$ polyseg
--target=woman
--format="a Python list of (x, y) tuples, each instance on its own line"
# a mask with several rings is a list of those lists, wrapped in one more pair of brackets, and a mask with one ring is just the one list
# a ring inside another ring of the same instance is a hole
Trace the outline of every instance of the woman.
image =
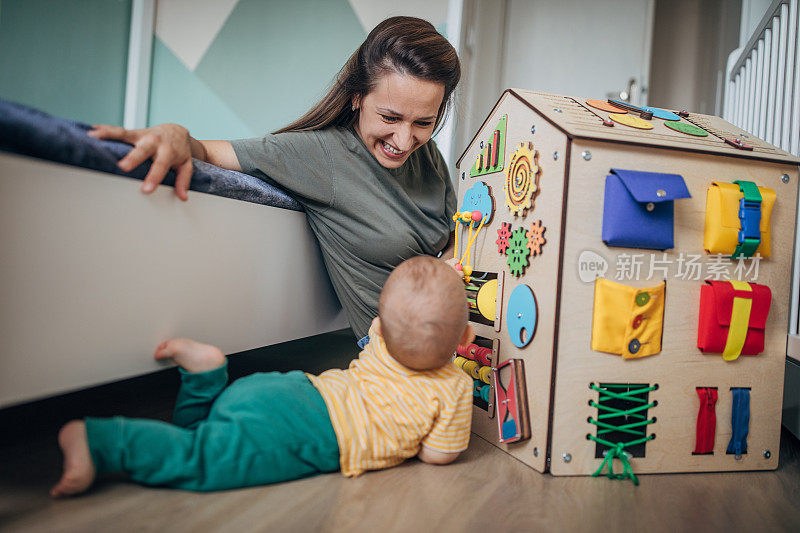
[(194, 157), (231, 170), (242, 171), (276, 183), (291, 193), (305, 207), (309, 223), (318, 240), (333, 285), (357, 337), (366, 335), (372, 319), (377, 315), (377, 301), (382, 285), (394, 267), (412, 256), (423, 254), (434, 255), (443, 250), (448, 243), (456, 201), (446, 164), (431, 137), (441, 122), (460, 77), (460, 65), (454, 48), (426, 21), (409, 17), (393, 17), (377, 25), (340, 71), (329, 93), (299, 120), (266, 137), (232, 141), (199, 141), (192, 138), (186, 129), (172, 123), (130, 132), (119, 127), (98, 126), (89, 133), (97, 138), (122, 140), (135, 146), (118, 164), (128, 172), (151, 157), (153, 164), (141, 188), (147, 194), (159, 185), (170, 168), (176, 170), (175, 194), (186, 201)]

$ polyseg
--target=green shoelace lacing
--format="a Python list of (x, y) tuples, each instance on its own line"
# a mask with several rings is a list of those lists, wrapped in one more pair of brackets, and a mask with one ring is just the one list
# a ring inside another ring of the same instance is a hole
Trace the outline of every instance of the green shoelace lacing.
[[(625, 448), (646, 442), (655, 438), (655, 434), (646, 435), (646, 426), (655, 422), (654, 418), (649, 419), (642, 413), (655, 406), (655, 402), (648, 402), (639, 396), (657, 389), (657, 385), (639, 388), (621, 392), (615, 392), (609, 389), (625, 389), (631, 386), (623, 384), (606, 384), (601, 387), (591, 384), (591, 388), (599, 393), (598, 401), (590, 401), (591, 406), (598, 409), (597, 420), (590, 417), (588, 421), (598, 427), (597, 436), (589, 434), (588, 439), (609, 447), (605, 453), (605, 457), (599, 468), (590, 476), (595, 477), (599, 476), (607, 465), (608, 469), (607, 477), (611, 479), (631, 479), (635, 485), (640, 484), (630, 465), (630, 455)], [(620, 442), (614, 443), (604, 439), (599, 436), (613, 432), (620, 432), (630, 434), (636, 438), (627, 442)], [(623, 410), (608, 406), (603, 403), (612, 399), (616, 399), (643, 404), (638, 406)], [(617, 426), (601, 420), (618, 417), (626, 417), (635, 421)], [(622, 463), (624, 471), (620, 474), (615, 474), (613, 470), (613, 458), (618, 458)]]

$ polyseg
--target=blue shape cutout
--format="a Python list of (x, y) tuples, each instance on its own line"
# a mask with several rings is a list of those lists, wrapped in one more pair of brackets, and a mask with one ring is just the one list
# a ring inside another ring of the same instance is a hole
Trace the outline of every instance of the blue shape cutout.
[[(534, 336), (537, 322), (537, 307), (533, 291), (526, 285), (520, 284), (513, 291), (511, 295), (507, 306), (506, 317), (507, 331), (511, 340), (517, 348), (522, 348), (528, 344)], [(522, 334), (523, 329), (526, 333), (524, 340)]]
[[(460, 211), (465, 211), (469, 212), (478, 211), (483, 215), (484, 225), (489, 224), (492, 218), (493, 212), (493, 198), (488, 186), (483, 181), (477, 181), (472, 187), (465, 192), (464, 199)], [(473, 228), (476, 228), (480, 225), (480, 221), (472, 221)], [(461, 223), (467, 225), (467, 222), (460, 221)]]

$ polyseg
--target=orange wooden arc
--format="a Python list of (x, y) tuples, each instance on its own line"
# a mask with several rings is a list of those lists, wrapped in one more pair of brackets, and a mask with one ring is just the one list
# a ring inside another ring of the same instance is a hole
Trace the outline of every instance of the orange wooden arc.
[(618, 107), (611, 104), (604, 100), (594, 99), (589, 99), (585, 102), (590, 106), (607, 112), (623, 114), (627, 113), (627, 110)]

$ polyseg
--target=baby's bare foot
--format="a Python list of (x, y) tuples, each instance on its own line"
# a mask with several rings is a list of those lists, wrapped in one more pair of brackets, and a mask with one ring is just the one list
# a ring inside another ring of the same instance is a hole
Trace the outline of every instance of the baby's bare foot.
[(95, 479), (96, 471), (90, 455), (86, 433), (85, 422), (77, 420), (73, 420), (64, 425), (59, 432), (58, 439), (59, 445), (64, 455), (63, 470), (62, 476), (58, 483), (50, 490), (51, 497), (56, 498), (78, 494), (87, 490)]
[(162, 342), (157, 348), (153, 356), (157, 359), (166, 359), (171, 358), (180, 366), (189, 372), (203, 372), (215, 369), (223, 365), (225, 361), (225, 356), (217, 347), (210, 345), (197, 342), (190, 339), (182, 338), (174, 338), (167, 341)]

